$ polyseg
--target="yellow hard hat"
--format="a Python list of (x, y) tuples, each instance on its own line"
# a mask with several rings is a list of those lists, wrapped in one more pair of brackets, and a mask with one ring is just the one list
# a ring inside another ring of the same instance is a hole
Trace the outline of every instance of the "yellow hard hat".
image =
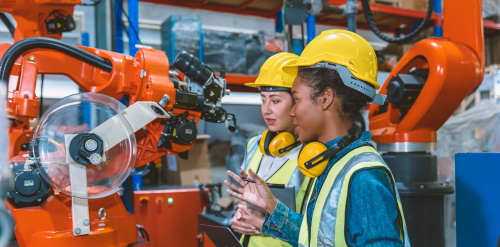
[(290, 64), (295, 64), (299, 57), (292, 53), (285, 52), (281, 52), (274, 55), (268, 58), (261, 67), (260, 72), (255, 82), (251, 83), (245, 83), (246, 86), (259, 88), (263, 87), (276, 88), (274, 89), (285, 88), (291, 88), (298, 71), (287, 73), (283, 70), (283, 67)]
[(321, 62), (326, 62), (345, 66), (351, 72), (353, 76), (362, 81), (369, 83), (377, 90), (380, 86), (377, 82), (378, 64), (377, 58), (373, 48), (364, 38), (357, 34), (346, 30), (333, 29), (324, 31), (310, 42), (305, 48), (295, 64), (291, 64), (285, 67), (285, 71), (291, 74), (296, 74), (299, 67), (305, 67), (314, 65)]

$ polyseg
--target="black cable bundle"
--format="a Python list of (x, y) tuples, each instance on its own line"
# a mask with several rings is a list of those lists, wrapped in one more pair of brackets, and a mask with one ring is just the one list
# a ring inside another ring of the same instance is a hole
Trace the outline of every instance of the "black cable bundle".
[(370, 8), (369, 0), (361, 0), (364, 14), (367, 23), (374, 34), (381, 39), (390, 43), (395, 43), (402, 44), (407, 42), (411, 40), (417, 36), (429, 22), (433, 11), (433, 0), (428, 0), (428, 6), (427, 10), (426, 15), (423, 20), (415, 30), (411, 33), (403, 37), (396, 38), (387, 36), (380, 31), (376, 25), (372, 12)]
[(79, 48), (70, 45), (58, 40), (44, 37), (34, 37), (30, 38), (27, 38), (13, 44), (5, 53), (0, 62), (0, 83), (7, 83), (13, 65), (20, 55), (30, 50), (43, 48), (44, 49), (49, 49), (59, 51), (70, 56), (96, 67), (111, 73), (113, 69), (111, 62), (106, 59)]

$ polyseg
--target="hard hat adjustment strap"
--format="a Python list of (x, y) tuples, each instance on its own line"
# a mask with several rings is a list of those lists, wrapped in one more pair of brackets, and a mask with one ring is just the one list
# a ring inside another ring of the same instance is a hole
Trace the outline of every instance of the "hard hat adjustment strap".
[(320, 62), (313, 65), (304, 68), (324, 68), (336, 70), (343, 81), (344, 85), (364, 94), (372, 99), (372, 103), (382, 105), (385, 103), (386, 95), (377, 94), (375, 88), (371, 87), (365, 82), (357, 78), (350, 72), (348, 68), (342, 65), (325, 62)]
[(271, 91), (280, 91), (291, 92), (291, 88), (284, 87), (270, 86), (260, 86), (259, 89), (259, 91), (266, 91), (264, 92)]

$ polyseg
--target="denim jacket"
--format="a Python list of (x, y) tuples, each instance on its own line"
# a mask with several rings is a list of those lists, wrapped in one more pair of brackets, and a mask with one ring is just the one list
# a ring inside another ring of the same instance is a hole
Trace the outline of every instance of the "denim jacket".
[[(375, 169), (370, 169), (358, 172), (353, 175), (350, 190), (349, 188), (346, 222), (347, 241), (349, 246), (401, 246), (403, 245), (399, 235), (400, 225), (397, 224), (395, 220), (397, 216), (397, 206), (394, 202), (393, 188), (391, 184), (389, 176), (385, 172)], [(262, 233), (282, 240), (287, 242), (293, 246), (298, 246), (298, 241), (300, 229), (303, 218), (301, 214), (292, 211), (279, 201), (271, 215), (266, 215), (264, 224), (261, 230)], [(370, 132), (365, 131), (358, 140), (352, 143), (335, 157), (330, 160), (325, 171), (316, 180), (313, 193), (319, 194), (319, 193), (329, 171), (340, 158), (350, 151), (360, 146), (370, 144), (371, 140), (371, 136)], [(309, 216), (307, 220), (311, 223), (312, 212), (316, 203), (316, 198), (312, 196), (307, 209)], [(326, 147), (331, 147), (341, 139), (340, 137), (326, 143)], [(381, 210), (381, 205), (386, 205), (385, 210)]]

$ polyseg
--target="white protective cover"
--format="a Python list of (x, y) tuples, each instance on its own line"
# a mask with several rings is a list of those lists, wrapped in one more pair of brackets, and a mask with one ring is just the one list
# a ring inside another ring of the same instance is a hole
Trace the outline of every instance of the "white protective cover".
[(103, 162), (97, 165), (87, 165), (83, 167), (85, 183), (80, 186), (86, 187), (87, 195), (73, 194), (74, 189), (71, 185), (70, 172), (71, 162), (67, 161), (66, 149), (69, 145), (66, 141), (66, 136), (84, 133), (91, 133), (95, 128), (123, 111), (126, 107), (114, 98), (102, 94), (92, 93), (82, 93), (68, 96), (58, 101), (47, 110), (41, 118), (34, 132), (34, 138), (40, 139), (37, 146), (32, 145), (32, 151), (42, 168), (41, 176), (55, 188), (64, 194), (85, 199), (101, 198), (117, 192), (132, 170), (136, 160), (136, 142), (133, 130), (128, 122), (122, 118), (117, 118), (113, 125), (113, 130), (121, 134), (120, 141), (108, 147), (108, 138), (99, 135), (104, 142)]

